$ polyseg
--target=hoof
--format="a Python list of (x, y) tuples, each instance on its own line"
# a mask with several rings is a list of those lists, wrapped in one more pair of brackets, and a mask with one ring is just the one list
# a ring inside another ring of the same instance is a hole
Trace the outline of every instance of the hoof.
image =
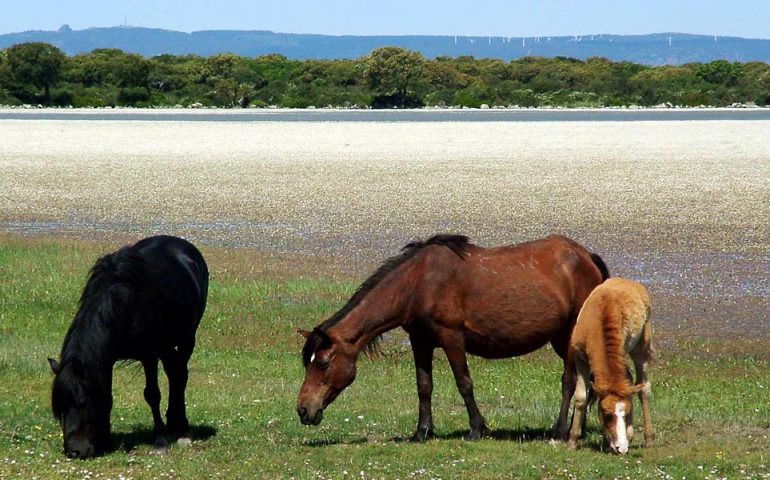
[(481, 439), (488, 435), (490, 431), (489, 427), (485, 423), (481, 428), (475, 429), (471, 429), (467, 438), (467, 440), (473, 441)]
[(163, 454), (167, 452), (169, 447), (169, 442), (165, 435), (158, 435), (155, 440), (153, 446), (153, 453), (159, 454)]
[(432, 428), (430, 429), (420, 429), (410, 438), (410, 442), (417, 443), (424, 442), (434, 437), (434, 432)]
[(551, 439), (555, 441), (562, 442), (567, 442), (569, 437), (568, 433), (566, 430), (562, 431), (562, 430), (557, 428), (552, 432)]
[(181, 447), (186, 447), (184, 448), (191, 446), (192, 442), (191, 438), (186, 436), (184, 437), (180, 437), (177, 441), (177, 445)]
[(154, 446), (150, 453), (156, 455), (164, 455), (169, 452), (169, 447), (167, 446), (160, 447), (156, 446)]
[(567, 443), (567, 447), (571, 450), (576, 450), (578, 449), (577, 442), (571, 440)]

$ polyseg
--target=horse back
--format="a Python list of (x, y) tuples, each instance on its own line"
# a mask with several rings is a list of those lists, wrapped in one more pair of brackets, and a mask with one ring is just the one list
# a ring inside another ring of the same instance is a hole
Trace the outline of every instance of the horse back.
[(208, 269), (201, 253), (190, 243), (180, 238), (169, 236), (157, 236), (144, 239), (129, 248), (142, 259), (145, 266), (145, 277), (142, 287), (137, 290), (133, 296), (134, 304), (127, 307), (131, 310), (130, 318), (133, 328), (130, 334), (131, 340), (138, 345), (144, 342), (156, 349), (163, 349), (176, 346), (181, 342), (190, 341), (194, 336), (206, 306), (208, 287)]
[(590, 291), (603, 280), (603, 273), (586, 249), (565, 237), (554, 236), (522, 244), (488, 249), (468, 244), (465, 255), (461, 257), (445, 248), (434, 246), (425, 249), (423, 261), (423, 273), (418, 290), (418, 317), (424, 319), (430, 329), (438, 331), (442, 328), (463, 329), (469, 352), (489, 358), (500, 358), (528, 353), (549, 342), (563, 343), (564, 351), (577, 314)]
[(591, 291), (605, 279), (608, 274), (603, 262), (599, 263), (593, 257), (598, 257), (579, 244), (566, 237), (555, 235), (542, 239), (516, 245), (487, 249), (475, 247), (476, 255), (471, 255), (468, 262), (470, 268), (477, 267), (478, 277), (490, 283), (500, 284), (507, 290), (506, 295), (511, 295), (524, 302), (527, 296), (542, 302), (547, 299), (558, 302), (564, 315), (577, 314)]
[(611, 324), (613, 329), (619, 332), (625, 351), (630, 351), (636, 345), (643, 335), (648, 334), (651, 309), (651, 303), (649, 295), (644, 286), (637, 282), (622, 278), (611, 278), (595, 288), (586, 300), (579, 314), (577, 324), (573, 332), (571, 344), (576, 351), (584, 351), (591, 335), (599, 335), (607, 329), (607, 324)]

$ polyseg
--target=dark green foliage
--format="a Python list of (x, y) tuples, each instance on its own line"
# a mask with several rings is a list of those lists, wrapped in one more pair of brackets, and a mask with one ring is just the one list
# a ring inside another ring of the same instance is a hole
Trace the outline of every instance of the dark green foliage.
[(396, 47), (383, 47), (362, 58), (351, 60), (291, 60), (276, 54), (248, 58), (229, 53), (219, 54), (210, 57), (162, 55), (148, 59), (116, 49), (99, 49), (69, 58), (55, 47), (42, 43), (19, 44), (0, 52), (0, 104), (42, 103), (63, 106), (186, 106), (194, 103), (222, 107), (350, 107), (395, 108), (429, 106), (545, 106), (590, 107), (634, 105), (650, 106), (667, 103), (685, 106), (726, 106), (735, 103), (770, 104), (770, 65), (761, 62), (739, 63), (718, 60), (703, 64), (652, 67), (626, 62), (614, 62), (604, 58), (590, 58), (584, 61), (565, 57), (525, 57), (509, 62), (496, 59), (477, 59), (472, 56), (425, 58), (419, 53)]
[[(50, 89), (57, 81), (66, 58), (65, 54), (56, 47), (45, 43), (36, 42), (15, 45), (4, 51), (2, 72), (0, 80), (19, 100), (37, 103), (36, 99), (47, 105), (50, 101)], [(43, 90), (42, 97), (39, 93), (39, 88)]]
[(364, 60), (364, 77), (374, 93), (374, 106), (383, 107), (405, 107), (418, 106), (422, 103), (420, 94), (424, 83), (425, 58), (419, 53), (410, 51), (397, 47), (383, 47), (375, 50)]

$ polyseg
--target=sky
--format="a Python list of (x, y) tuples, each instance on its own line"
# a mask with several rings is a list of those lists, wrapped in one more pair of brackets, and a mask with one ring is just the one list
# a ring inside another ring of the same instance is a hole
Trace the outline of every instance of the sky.
[(527, 0), (448, 0), (444, 1), (398, 0), (366, 1), (341, 0), (36, 0), (0, 0), (0, 34), (32, 30), (55, 30), (65, 23), (76, 30), (92, 27), (106, 27), (122, 25), (159, 28), (189, 32), (203, 30), (271, 30), (275, 32), (366, 35), (411, 35), (546, 36), (600, 34), (640, 34), (666, 32), (690, 33), (770, 39), (770, 0)]

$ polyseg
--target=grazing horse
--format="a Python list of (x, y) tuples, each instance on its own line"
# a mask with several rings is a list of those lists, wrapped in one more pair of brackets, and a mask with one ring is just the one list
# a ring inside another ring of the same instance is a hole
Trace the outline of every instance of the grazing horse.
[(494, 359), (522, 355), (536, 350), (550, 342), (566, 364), (562, 381), (562, 404), (555, 430), (555, 437), (566, 440), (568, 411), (575, 384), (574, 372), (566, 362), (569, 340), (579, 310), (592, 289), (610, 275), (602, 259), (568, 238), (555, 236), (518, 245), (487, 249), (470, 244), (466, 236), (437, 235), (424, 242), (406, 244), (401, 254), (388, 260), (362, 284), (343, 308), (310, 332), (300, 331), (307, 338), (302, 352), (306, 375), (298, 397), (297, 410), (302, 424), (320, 424), (324, 409), (355, 379), (357, 358), (362, 349), (371, 352), (382, 333), (400, 326), (408, 333), (414, 356), (419, 404), (419, 419), (413, 441), (423, 441), (434, 434), (431, 401), (433, 385), (432, 373), (434, 348), (444, 349), (469, 416), (469, 439), (481, 438), (489, 429), (476, 404), (466, 357), (467, 353)]
[[(92, 268), (80, 300), (78, 310), (64, 340), (59, 362), (49, 358), (49, 364), (55, 375), (52, 392), (52, 410), (62, 427), (65, 453), (72, 458), (86, 458), (104, 453), (110, 446), (110, 413), (112, 406), (112, 372), (114, 364), (120, 360), (138, 360), (143, 364), (146, 380), (144, 396), (152, 411), (156, 448), (167, 447), (170, 438), (186, 437), (189, 433), (184, 397), (188, 376), (187, 364), (195, 344), (195, 333), (205, 309), (208, 286), (208, 269), (203, 256), (193, 245), (182, 239), (169, 236), (155, 236), (143, 240), (100, 258)], [(162, 361), (169, 383), (169, 397), (166, 415), (168, 430), (164, 424), (160, 412), (160, 391), (158, 385), (158, 358)]]
[[(569, 444), (570, 448), (575, 448), (584, 426), (588, 400), (588, 384), (598, 398), (600, 420), (604, 434), (615, 453), (626, 454), (633, 436), (632, 394), (639, 393), (644, 419), (644, 433), (646, 445), (650, 446), (654, 436), (650, 414), (649, 396), (651, 389), (647, 376), (647, 367), (653, 356), (652, 333), (650, 319), (651, 303), (647, 291), (641, 284), (623, 278), (612, 278), (600, 285), (591, 293), (581, 309), (570, 343), (570, 357), (574, 357), (574, 366), (577, 372), (577, 382), (574, 396), (575, 406)], [(636, 385), (632, 385), (629, 371), (626, 365), (626, 356), (631, 356), (636, 372)], [(589, 383), (592, 374), (594, 383)]]

